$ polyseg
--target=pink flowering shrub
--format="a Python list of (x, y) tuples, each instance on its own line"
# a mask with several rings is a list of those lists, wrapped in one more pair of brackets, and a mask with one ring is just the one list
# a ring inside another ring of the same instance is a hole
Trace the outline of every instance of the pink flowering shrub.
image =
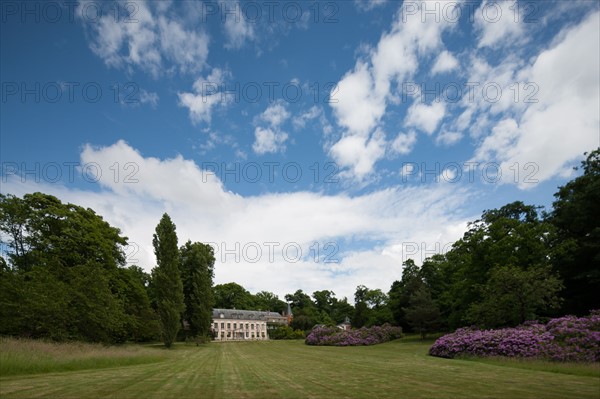
[(402, 329), (399, 327), (394, 327), (388, 324), (381, 326), (375, 326), (368, 328), (353, 329), (348, 331), (342, 330), (335, 327), (315, 327), (307, 337), (305, 341), (306, 345), (333, 346), (349, 346), (372, 345), (382, 343), (402, 337)]
[(589, 316), (583, 317), (567, 316), (550, 320), (546, 325), (533, 322), (529, 322), (515, 328), (509, 328), (494, 330), (480, 330), (469, 328), (458, 329), (454, 333), (446, 335), (438, 339), (431, 347), (429, 353), (433, 356), (452, 358), (459, 356), (498, 356), (532, 358), (540, 358), (558, 361), (591, 362), (600, 362), (600, 312), (596, 311)]

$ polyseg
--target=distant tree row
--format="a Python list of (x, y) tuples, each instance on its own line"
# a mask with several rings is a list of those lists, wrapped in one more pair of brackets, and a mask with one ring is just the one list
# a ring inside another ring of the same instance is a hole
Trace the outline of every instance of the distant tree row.
[(154, 250), (157, 260), (157, 266), (152, 270), (151, 290), (154, 296), (162, 338), (166, 347), (171, 347), (177, 338), (179, 330), (183, 327), (185, 338), (203, 339), (209, 336), (212, 317), (212, 310), (214, 302), (212, 289), (213, 283), (215, 257), (213, 248), (209, 245), (198, 242), (193, 243), (189, 240), (182, 247), (178, 249), (176, 227), (166, 212), (157, 226), (153, 239)]
[(422, 334), (436, 330), (449, 330), (473, 324), (483, 327), (514, 326), (526, 320), (566, 314), (584, 315), (600, 306), (600, 152), (597, 148), (582, 163), (583, 174), (558, 189), (551, 213), (518, 201), (496, 209), (484, 211), (481, 218), (469, 224), (468, 230), (447, 253), (430, 256), (419, 268), (411, 258), (404, 262), (401, 278), (393, 282), (388, 293), (360, 285), (356, 288), (353, 305), (330, 290), (316, 291), (310, 296), (301, 290), (285, 295), (286, 303), (271, 292), (263, 291), (253, 295), (235, 282), (213, 286), (214, 252), (210, 245), (188, 241), (179, 248), (175, 225), (167, 214), (163, 215), (152, 238), (158, 265), (148, 275), (138, 266), (126, 266), (124, 251), (128, 239), (116, 228), (112, 227), (91, 209), (63, 203), (55, 197), (41, 193), (27, 194), (22, 198), (0, 194), (0, 240), (7, 246), (6, 257), (0, 257), (0, 334), (62, 340), (73, 339), (102, 342), (144, 341), (161, 338), (168, 347), (177, 339), (208, 336), (213, 307), (284, 312), (289, 302), (294, 314), (291, 329), (308, 331), (316, 324), (335, 325), (350, 317), (354, 328), (391, 323)]
[(183, 336), (200, 337), (209, 335), (212, 314), (213, 298), (212, 286), (214, 259), (212, 246), (188, 242), (178, 249), (175, 228), (167, 214), (163, 217), (156, 230), (153, 241), (158, 265), (150, 275), (137, 266), (125, 267), (124, 249), (128, 242), (118, 229), (111, 226), (92, 210), (71, 204), (64, 204), (53, 196), (35, 192), (21, 198), (11, 195), (0, 195), (0, 229), (2, 241), (8, 248), (6, 259), (0, 256), (0, 334), (60, 340), (79, 340), (110, 343), (157, 340), (160, 336), (169, 347), (184, 325)]
[(2, 239), (9, 246), (8, 259), (0, 258), (0, 334), (4, 334), (37, 338), (44, 337), (59, 340), (81, 340), (101, 342), (122, 342), (126, 340), (140, 341), (152, 339), (157, 335), (158, 321), (147, 292), (148, 275), (136, 266), (126, 267), (123, 249), (128, 238), (121, 236), (119, 229), (112, 227), (92, 210), (71, 204), (64, 204), (55, 197), (40, 193), (26, 194), (22, 199), (11, 195), (0, 195), (0, 228)]

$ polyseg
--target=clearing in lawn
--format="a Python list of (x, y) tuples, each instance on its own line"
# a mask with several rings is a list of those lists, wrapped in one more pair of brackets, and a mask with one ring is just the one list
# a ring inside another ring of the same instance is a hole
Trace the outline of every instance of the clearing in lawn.
[[(528, 367), (512, 362), (481, 362), (474, 360), (443, 359), (428, 356), (427, 351), (431, 343), (398, 340), (389, 343), (367, 347), (329, 347), (307, 346), (301, 341), (274, 341), (262, 342), (214, 343), (198, 346), (176, 345), (173, 350), (162, 349), (158, 346), (143, 348), (143, 357), (149, 362), (132, 365), (95, 368), (94, 364), (82, 362), (82, 370), (5, 376), (0, 376), (0, 393), (1, 397), (28, 398), (41, 397), (70, 398), (110, 397), (119, 398), (204, 398), (208, 397), (283, 398), (457, 398), (599, 398), (600, 378), (597, 365), (573, 367), (559, 365), (544, 369), (545, 364), (533, 362)], [(158, 356), (145, 357), (153, 350)]]

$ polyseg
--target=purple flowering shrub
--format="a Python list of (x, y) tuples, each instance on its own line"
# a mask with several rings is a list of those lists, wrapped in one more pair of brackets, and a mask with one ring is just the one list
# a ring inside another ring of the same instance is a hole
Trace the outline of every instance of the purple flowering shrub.
[(306, 345), (333, 346), (349, 346), (372, 345), (390, 341), (402, 337), (402, 329), (399, 327), (395, 327), (385, 323), (383, 326), (375, 326), (368, 328), (364, 327), (359, 329), (353, 329), (348, 331), (342, 330), (336, 327), (315, 327), (307, 337), (305, 341)]
[(440, 338), (433, 344), (429, 351), (430, 355), (439, 357), (452, 358), (459, 356), (498, 356), (547, 359), (555, 361), (600, 362), (600, 312), (596, 311), (589, 316), (583, 317), (567, 316), (550, 320), (546, 325), (533, 322), (529, 322), (515, 328), (507, 328), (495, 330), (481, 330), (470, 328), (462, 328)]

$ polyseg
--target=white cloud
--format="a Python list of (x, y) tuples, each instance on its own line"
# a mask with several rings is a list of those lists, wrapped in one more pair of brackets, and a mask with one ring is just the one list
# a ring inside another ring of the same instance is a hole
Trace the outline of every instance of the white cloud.
[(453, 71), (459, 67), (459, 63), (457, 59), (448, 51), (444, 50), (437, 58), (432, 68), (431, 72), (433, 75)]
[(351, 173), (347, 175), (341, 172), (339, 176), (353, 178), (360, 182), (373, 172), (375, 162), (383, 157), (385, 153), (385, 135), (381, 130), (376, 130), (370, 138), (359, 135), (348, 135), (343, 137), (332, 146), (329, 153), (339, 166), (343, 168), (348, 168)]
[(270, 126), (274, 127), (278, 127), (280, 126), (289, 119), (290, 115), (286, 107), (286, 104), (282, 101), (276, 101), (267, 108), (260, 116), (260, 120), (267, 122)]
[(208, 36), (203, 32), (198, 32), (191, 30), (185, 30), (179, 22), (161, 16), (159, 19), (160, 45), (163, 55), (180, 68), (181, 72), (194, 72), (202, 69), (208, 56), (208, 49), (209, 41)]
[(139, 94), (139, 100), (141, 104), (149, 104), (153, 107), (156, 107), (158, 103), (159, 99), (159, 97), (157, 93), (153, 92), (149, 92), (144, 89), (140, 89)]
[(268, 127), (255, 126), (255, 140), (252, 147), (255, 153), (259, 155), (270, 153), (283, 152), (286, 148), (285, 144), (289, 136), (286, 132), (282, 130), (282, 125), (289, 119), (291, 115), (287, 109), (285, 102), (281, 100), (273, 103), (262, 113), (256, 119), (256, 123), (266, 123)]
[(228, 95), (222, 91), (225, 79), (231, 76), (230, 72), (215, 67), (205, 79), (201, 77), (196, 80), (193, 85), (194, 92), (188, 92), (178, 93), (179, 105), (188, 109), (190, 118), (194, 124), (203, 122), (210, 125), (214, 108), (227, 106), (233, 100), (232, 96)]
[(129, 10), (135, 5), (135, 11), (131, 21), (124, 17), (117, 20), (112, 12), (105, 13), (92, 22), (88, 19), (90, 1), (83, 1), (78, 3), (76, 15), (80, 18), (86, 30), (92, 51), (110, 67), (119, 68), (129, 68), (136, 67), (149, 73), (156, 78), (166, 72), (177, 70), (184, 72), (195, 72), (201, 70), (205, 64), (208, 54), (209, 36), (196, 24), (190, 24), (191, 28), (187, 29), (179, 22), (180, 18), (169, 15), (170, 4), (159, 2), (118, 2), (118, 10)]
[[(62, 200), (93, 208), (111, 224), (120, 228), (139, 249), (130, 256), (148, 271), (155, 263), (151, 241), (153, 232), (162, 214), (167, 211), (176, 225), (180, 243), (187, 240), (218, 243), (218, 249), (233, 250), (233, 255), (218, 251), (215, 269), (216, 283), (236, 281), (252, 291), (269, 290), (281, 295), (303, 289), (308, 292), (335, 287), (336, 294), (351, 297), (356, 286), (362, 284), (387, 291), (392, 281), (400, 277), (403, 252), (407, 243), (426, 244), (428, 248), (458, 239), (471, 215), (457, 216), (456, 211), (470, 196), (465, 191), (444, 185), (434, 185), (427, 187), (395, 187), (355, 196), (345, 194), (325, 195), (321, 193), (299, 192), (244, 197), (225, 189), (218, 175), (200, 169), (197, 164), (180, 156), (170, 159), (159, 159), (145, 156), (121, 141), (107, 147), (85, 146), (81, 155), (81, 164), (95, 162), (103, 170), (98, 187), (94, 184), (81, 188), (69, 188), (61, 185), (30, 182), (22, 183), (18, 176), (10, 176), (3, 185), (4, 192), (20, 195), (28, 192), (41, 191), (58, 196)], [(340, 263), (316, 262), (309, 248), (318, 243), (322, 252), (329, 241), (338, 247), (329, 250)], [(296, 242), (303, 251), (303, 258), (296, 262), (286, 261), (282, 254), (283, 245)], [(253, 263), (247, 261), (255, 252), (244, 251), (255, 244), (262, 249), (262, 257)], [(359, 250), (346, 243), (354, 240), (380, 243), (363, 245), (364, 249)], [(268, 242), (279, 243), (273, 248), (274, 258), (270, 260)], [(115, 163), (125, 173), (115, 176)]]
[(337, 91), (332, 94), (331, 103), (335, 115), (337, 119), (338, 124), (347, 129), (353, 134), (366, 135), (370, 132), (385, 112), (385, 99), (381, 96), (376, 95), (371, 74), (366, 63), (358, 62), (353, 70), (347, 73), (337, 84)]
[(362, 11), (369, 11), (375, 8), (385, 5), (387, 2), (387, 0), (354, 0), (354, 3), (357, 8)]
[[(381, 129), (381, 120), (389, 103), (397, 103), (393, 88), (412, 76), (419, 69), (419, 57), (426, 56), (442, 47), (442, 33), (452, 27), (453, 23), (444, 18), (440, 23), (436, 23), (434, 18), (428, 18), (423, 22), (419, 12), (409, 15), (403, 14), (401, 7), (393, 22), (391, 29), (383, 34), (375, 48), (367, 48), (365, 57), (358, 59), (353, 69), (347, 72), (338, 83), (337, 89), (332, 95), (332, 109), (337, 122), (345, 131), (343, 137), (331, 147), (330, 153), (335, 161), (355, 171), (360, 171), (362, 178), (367, 170), (371, 172), (376, 162), (384, 156), (384, 152), (378, 150), (386, 144), (381, 142), (379, 138), (375, 140), (371, 137), (377, 129)], [(431, 134), (443, 116), (438, 114), (444, 110), (439, 105), (431, 107), (434, 115), (438, 119), (432, 129), (432, 122), (418, 120), (412, 125), (424, 128)], [(362, 160), (360, 168), (346, 164), (349, 159)], [(446, 11), (451, 12), (459, 3), (448, 3)], [(425, 3), (414, 3), (419, 10)], [(417, 111), (426, 111), (421, 106)]]
[(432, 102), (431, 105), (424, 104), (420, 102), (416, 102), (408, 109), (405, 121), (405, 126), (413, 126), (425, 132), (430, 135), (436, 130), (445, 114), (446, 106), (444, 102)]
[(518, 42), (524, 42), (527, 38), (524, 31), (524, 26), (522, 21), (523, 17), (521, 10), (522, 6), (516, 0), (512, 1), (496, 1), (484, 0), (478, 9), (474, 11), (475, 18), (474, 23), (475, 28), (478, 33), (478, 47), (486, 47), (513, 46)]
[(309, 110), (296, 117), (294, 117), (292, 123), (296, 129), (301, 129), (305, 127), (306, 123), (310, 121), (320, 117), (323, 115), (323, 111), (319, 106), (313, 105)]
[(442, 128), (441, 132), (437, 135), (435, 143), (439, 145), (450, 146), (456, 143), (462, 139), (463, 135), (461, 132), (454, 131), (450, 131)]
[(566, 169), (570, 168), (570, 162), (582, 156), (583, 152), (592, 150), (600, 144), (600, 82), (599, 71), (600, 27), (599, 20), (600, 14), (597, 12), (590, 15), (577, 26), (565, 28), (557, 37), (552, 47), (540, 53), (531, 65), (518, 71), (522, 81), (534, 83), (539, 90), (529, 99), (536, 102), (526, 102), (523, 96), (520, 100), (523, 110), (513, 118), (505, 118), (495, 124), (491, 134), (485, 138), (475, 153), (474, 159), (486, 161), (492, 159), (500, 161), (502, 169), (514, 168), (517, 163), (522, 172), (526, 164), (536, 169), (527, 181), (519, 179), (517, 183), (522, 188), (532, 188), (536, 181), (543, 181), (557, 175), (563, 175)]
[(255, 127), (255, 140), (252, 147), (255, 153), (259, 155), (262, 155), (266, 153), (274, 153), (286, 150), (285, 149), (285, 143), (288, 137), (287, 133), (268, 128)]
[(237, 49), (242, 48), (246, 41), (251, 41), (255, 39), (255, 34), (254, 25), (243, 15), (240, 3), (241, 2), (229, 0), (225, 2), (219, 3), (223, 10), (227, 10), (227, 14), (224, 15), (225, 19), (224, 28), (227, 41), (224, 45), (225, 48), (232, 49)]
[(408, 133), (399, 133), (392, 143), (391, 146), (391, 152), (394, 154), (399, 154), (404, 155), (410, 153), (416, 143), (417, 139), (416, 134), (413, 130)]

